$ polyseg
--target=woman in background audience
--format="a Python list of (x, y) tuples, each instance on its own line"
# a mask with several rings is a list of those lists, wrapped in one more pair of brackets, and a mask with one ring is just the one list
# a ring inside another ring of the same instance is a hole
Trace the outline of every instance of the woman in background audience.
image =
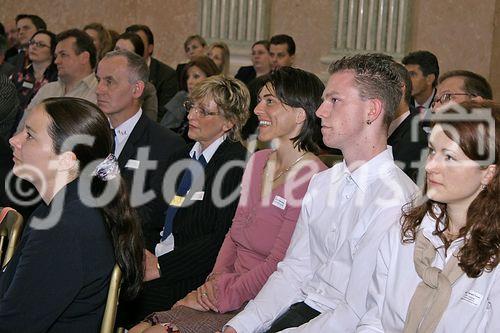
[[(459, 114), (450, 110), (442, 110), (437, 112), (429, 139), (429, 154), (426, 164), (425, 201), (415, 201), (403, 214), (402, 225), (395, 224), (382, 242), (379, 250), (376, 269), (368, 296), (367, 304), (370, 309), (364, 316), (358, 326), (358, 332), (498, 332), (500, 327), (500, 272), (499, 268), (500, 220), (499, 200), (500, 196), (500, 106), (491, 102), (466, 102), (460, 105), (465, 111)], [(484, 122), (469, 116), (474, 108), (484, 115)], [(460, 117), (451, 120), (450, 116)]]
[(19, 70), (10, 77), (16, 86), (20, 103), (20, 109), (22, 113), (30, 102), (33, 97), (43, 85), (49, 82), (57, 81), (58, 75), (57, 67), (54, 63), (55, 58), (54, 53), (57, 41), (54, 33), (46, 30), (40, 30), (35, 33), (29, 42), (28, 55), (30, 62), (28, 66)]
[(98, 23), (92, 23), (85, 26), (84, 30), (92, 39), (96, 48), (98, 61), (102, 58), (105, 54), (113, 49), (113, 43), (111, 35), (108, 31), (102, 24)]
[(227, 75), (229, 74), (230, 66), (230, 52), (228, 47), (226, 43), (222, 42), (215, 42), (210, 45), (208, 49), (208, 57), (213, 60), (220, 70), (222, 74)]
[(107, 29), (111, 37), (111, 42), (112, 40), (111, 46), (112, 44), (111, 49), (114, 49), (117, 41), (120, 34), (116, 31), (112, 29)]
[(270, 45), (269, 41), (265, 40), (261, 40), (256, 42), (252, 46), (252, 52), (251, 56), (252, 66), (244, 66), (239, 69), (235, 77), (243, 82), (248, 85), (252, 80), (258, 77), (268, 74), (271, 70), (271, 63), (269, 51)]
[(95, 105), (82, 99), (62, 97), (47, 99), (33, 109), (27, 117), (23, 130), (9, 140), (14, 152), (14, 173), (34, 184), (43, 200), (28, 220), (19, 244), (12, 259), (0, 273), (0, 332), (98, 332), (101, 324), (112, 271), (116, 262), (124, 273), (122, 291), (128, 296), (135, 296), (139, 291), (143, 275), (142, 259), (143, 255), (140, 224), (130, 205), (125, 185), (119, 174), (119, 170), (115, 156), (111, 155), (112, 139), (107, 118)]
[[(260, 121), (259, 140), (271, 142), (275, 149), (262, 150), (254, 154), (247, 165), (243, 179), (240, 201), (230, 230), (226, 236), (213, 269), (206, 282), (177, 303), (172, 310), (153, 314), (131, 331), (133, 333), (141, 332), (152, 324), (165, 323), (176, 326), (182, 333), (211, 332), (221, 329), (224, 324), (241, 310), (245, 303), (255, 297), (268, 278), (276, 269), (278, 262), (283, 259), (291, 239), (300, 212), (302, 199), (305, 195), (311, 176), (327, 167), (313, 154), (319, 150), (314, 141), (314, 133), (318, 131), (315, 112), (321, 103), (324, 85), (315, 75), (298, 69), (282, 68), (265, 78), (264, 85), (259, 94), (259, 103), (254, 110)], [(147, 330), (148, 333), (163, 332), (164, 327), (159, 325)]]
[[(185, 40), (184, 45), (184, 49), (187, 57), (189, 61), (193, 61), (196, 57), (205, 56), (206, 54), (207, 43), (204, 38), (199, 35), (191, 35)], [(176, 71), (178, 79), (179, 87), (182, 87), (183, 81), (185, 80), (185, 76), (186, 72), (185, 72), (184, 68), (188, 63), (182, 63), (177, 65)]]
[[(126, 50), (137, 54), (141, 56), (144, 54), (144, 50), (145, 46), (142, 40), (136, 33), (130, 32), (125, 32), (117, 37), (114, 49), (117, 50)], [(157, 117), (158, 109), (158, 104), (156, 92), (156, 88), (154, 86), (151, 82), (146, 82), (145, 87), (142, 98), (143, 100), (141, 107), (145, 114), (152, 120), (156, 121)]]
[(187, 116), (187, 111), (184, 105), (193, 89), (196, 84), (208, 77), (215, 75), (220, 74), (220, 70), (212, 60), (206, 56), (201, 56), (194, 59), (187, 64), (184, 69), (187, 73), (183, 76), (187, 79), (182, 82), (180, 91), (165, 105), (166, 111), (160, 122), (160, 124), (175, 131), (180, 134), (189, 141), (187, 134), (187, 127), (188, 123)]

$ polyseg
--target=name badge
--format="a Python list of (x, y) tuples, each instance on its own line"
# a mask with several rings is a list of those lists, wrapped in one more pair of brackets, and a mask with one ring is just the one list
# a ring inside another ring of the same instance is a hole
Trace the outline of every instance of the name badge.
[(283, 210), (286, 208), (286, 199), (283, 198), (277, 195), (276, 195), (273, 200), (272, 205), (277, 207)]
[(175, 207), (181, 207), (185, 199), (185, 197), (175, 195), (170, 202), (169, 205)]
[(483, 298), (483, 295), (473, 290), (468, 290), (470, 291), (465, 292), (464, 296), (462, 296), (461, 300), (475, 307), (478, 307), (480, 304)]
[(34, 87), (33, 83), (26, 81), (24, 81), (22, 85), (22, 87), (26, 88), (31, 89)]
[(125, 168), (132, 169), (138, 169), (140, 165), (140, 161), (132, 159), (129, 159), (126, 164), (125, 167)]
[(204, 196), (204, 191), (198, 191), (200, 192), (195, 192), (191, 198), (191, 200), (195, 201), (199, 201), (203, 200)]

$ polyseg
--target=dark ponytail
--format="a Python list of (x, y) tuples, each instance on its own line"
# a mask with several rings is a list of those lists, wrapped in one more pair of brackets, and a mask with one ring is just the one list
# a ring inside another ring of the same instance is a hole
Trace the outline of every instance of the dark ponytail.
[[(76, 156), (79, 162), (79, 172), (82, 172), (89, 163), (106, 158), (111, 151), (112, 139), (108, 119), (97, 106), (85, 100), (77, 98), (62, 97), (45, 99), (42, 103), (46, 112), (52, 119), (48, 132), (53, 141), (53, 151), (59, 155), (63, 149), (70, 149)], [(141, 287), (144, 272), (143, 265), (143, 243), (140, 223), (135, 211), (130, 205), (129, 196), (123, 179), (119, 176), (107, 182), (94, 175), (91, 181), (91, 191), (94, 197), (100, 197), (107, 185), (117, 187), (117, 193), (108, 204), (100, 207), (105, 222), (114, 246), (115, 259), (122, 271), (123, 280), (122, 290), (124, 295), (131, 298), (137, 295)], [(94, 139), (92, 144), (77, 143), (72, 147), (63, 147), (64, 143), (73, 136), (88, 135)]]
[(122, 271), (122, 275), (124, 296), (131, 298), (135, 297), (140, 290), (143, 278), (143, 248), (142, 231), (136, 211), (130, 207), (128, 191), (124, 182), (120, 176), (108, 181), (104, 181), (96, 176), (92, 178), (91, 190), (94, 197), (100, 197), (106, 186), (111, 186), (118, 187), (118, 191), (110, 203), (101, 207), (102, 212), (113, 242), (114, 248), (115, 258)]

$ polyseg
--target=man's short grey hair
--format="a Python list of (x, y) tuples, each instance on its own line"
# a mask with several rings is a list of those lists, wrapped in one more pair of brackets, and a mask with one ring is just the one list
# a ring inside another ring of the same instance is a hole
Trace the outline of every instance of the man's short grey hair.
[(115, 50), (107, 53), (103, 58), (107, 59), (120, 56), (125, 58), (127, 60), (127, 64), (129, 76), (128, 80), (132, 84), (138, 81), (148, 82), (149, 74), (149, 69), (144, 59), (140, 56), (132, 52), (125, 50)]

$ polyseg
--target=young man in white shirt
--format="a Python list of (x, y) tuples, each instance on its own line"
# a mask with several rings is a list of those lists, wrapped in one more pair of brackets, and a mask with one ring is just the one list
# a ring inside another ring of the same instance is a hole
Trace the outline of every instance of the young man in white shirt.
[(416, 189), (412, 181), (395, 165), (391, 151), (387, 146), (387, 132), (401, 98), (401, 85), (397, 73), (393, 70), (391, 58), (380, 54), (369, 54), (344, 58), (329, 66), (331, 75), (324, 93), (324, 101), (316, 113), (321, 120), (323, 140), (327, 146), (340, 149), (345, 157), (343, 162), (313, 177), (302, 205), (302, 210), (290, 246), (284, 259), (253, 301), (249, 302), (245, 309), (225, 325), (224, 333), (263, 332), (335, 332), (353, 331), (360, 318), (366, 310), (366, 294), (375, 265), (377, 249), (381, 237), (390, 226), (398, 221), (402, 205), (409, 201), (411, 195)]

